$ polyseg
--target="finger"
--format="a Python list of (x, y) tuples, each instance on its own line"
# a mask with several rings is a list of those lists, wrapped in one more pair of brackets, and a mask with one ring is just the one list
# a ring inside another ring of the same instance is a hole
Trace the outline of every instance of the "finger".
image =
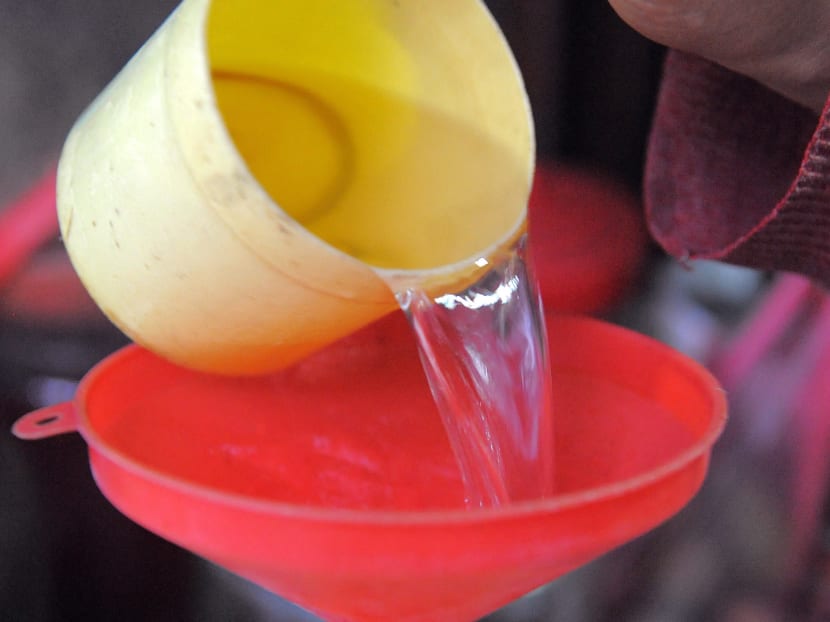
[(698, 38), (706, 23), (706, 8), (699, 3), (676, 0), (661, 1), (647, 0), (609, 0), (609, 3), (619, 16), (633, 28), (645, 36), (665, 46), (686, 50), (693, 41)]
[(609, 0), (610, 4), (622, 19), (645, 36), (669, 47), (696, 54), (755, 79), (790, 98), (820, 112), (830, 87), (830, 47), (826, 34), (830, 29), (830, 0), (734, 0), (727, 2), (720, 0)]

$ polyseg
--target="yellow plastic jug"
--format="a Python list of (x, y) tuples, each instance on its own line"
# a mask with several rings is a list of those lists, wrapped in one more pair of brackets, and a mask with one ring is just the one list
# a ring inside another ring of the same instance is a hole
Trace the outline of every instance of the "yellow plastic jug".
[(522, 233), (535, 151), (529, 107), (516, 64), (495, 22), (479, 0), (184, 0), (74, 125), (60, 159), (57, 193), (61, 232), (75, 269), (102, 310), (133, 340), (184, 366), (228, 374), (259, 374), (286, 365), (397, 308), (392, 291), (413, 285), (427, 289), (451, 289), (486, 269), (487, 258)]

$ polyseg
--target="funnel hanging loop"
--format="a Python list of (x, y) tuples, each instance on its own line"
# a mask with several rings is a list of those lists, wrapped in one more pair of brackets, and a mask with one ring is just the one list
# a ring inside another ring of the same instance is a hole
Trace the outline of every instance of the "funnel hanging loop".
[(12, 428), (12, 433), (18, 438), (25, 440), (38, 440), (58, 435), (77, 431), (77, 417), (75, 408), (72, 402), (63, 402), (39, 409), (25, 415), (16, 421)]

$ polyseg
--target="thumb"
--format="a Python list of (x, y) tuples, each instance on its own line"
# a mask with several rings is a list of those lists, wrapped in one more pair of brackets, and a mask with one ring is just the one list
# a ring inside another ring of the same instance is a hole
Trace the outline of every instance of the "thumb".
[(694, 47), (695, 41), (704, 29), (705, 11), (698, 2), (671, 0), (662, 1), (644, 0), (608, 0), (611, 6), (623, 20), (646, 37), (668, 47), (692, 51), (689, 47)]
[(830, 45), (826, 36), (830, 29), (830, 0), (728, 0), (609, 0), (610, 4), (622, 19), (645, 36), (663, 45), (698, 55), (755, 79), (795, 101), (820, 112), (830, 87)]

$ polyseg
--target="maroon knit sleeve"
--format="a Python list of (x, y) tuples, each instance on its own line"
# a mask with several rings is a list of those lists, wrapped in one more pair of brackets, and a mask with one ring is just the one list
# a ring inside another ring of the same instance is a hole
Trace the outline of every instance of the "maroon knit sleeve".
[(830, 108), (825, 108), (822, 118), (746, 78), (698, 58), (672, 51), (668, 56), (649, 143), (645, 180), (646, 213), (652, 235), (671, 254), (681, 259), (710, 258), (766, 270), (797, 271), (830, 286)]

